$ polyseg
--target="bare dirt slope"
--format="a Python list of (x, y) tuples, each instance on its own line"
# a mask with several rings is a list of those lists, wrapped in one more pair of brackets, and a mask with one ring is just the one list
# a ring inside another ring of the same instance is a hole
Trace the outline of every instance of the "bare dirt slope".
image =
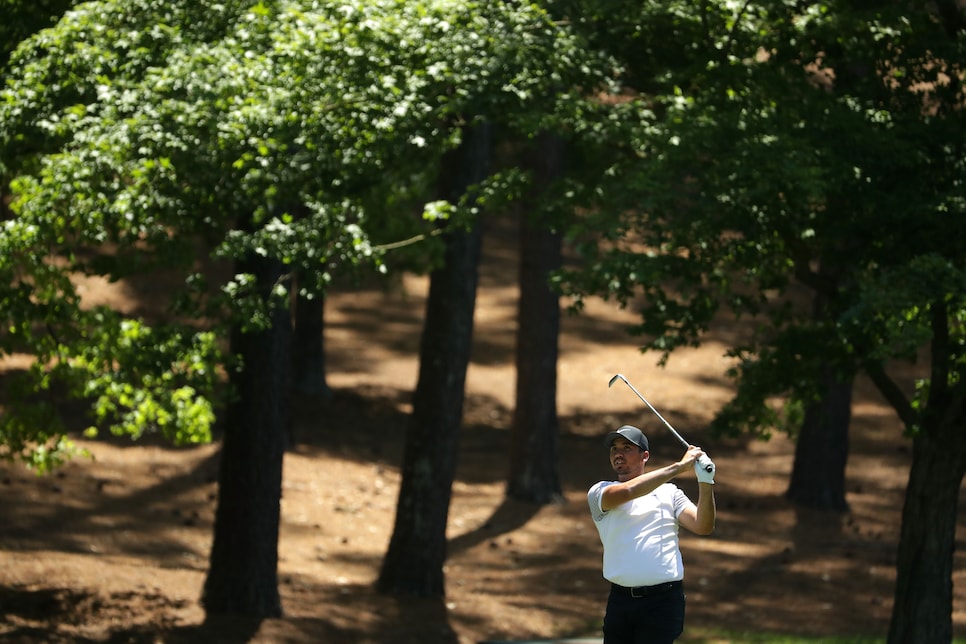
[[(426, 280), (408, 277), (393, 287), (332, 295), (327, 311), (329, 382), (336, 392), (331, 400), (298, 399), (295, 430), (300, 444), (286, 456), (279, 570), (285, 618), (253, 623), (240, 620), (206, 620), (198, 602), (205, 575), (216, 498), (217, 444), (180, 450), (149, 440), (137, 443), (113, 438), (81, 442), (95, 458), (70, 463), (55, 475), (41, 479), (15, 465), (0, 465), (0, 642), (326, 642), (421, 643), (596, 636), (608, 588), (600, 576), (600, 544), (586, 508), (585, 489), (610, 474), (599, 436), (625, 422), (643, 425), (651, 438), (654, 464), (676, 458), (681, 450), (630, 391), (606, 383), (617, 372), (625, 374), (684, 436), (706, 448), (718, 465), (718, 528), (710, 539), (684, 535), (689, 612), (685, 642), (716, 641), (713, 630), (770, 631), (807, 635), (840, 634), (885, 635), (890, 613), (901, 508), (910, 455), (896, 419), (866, 383), (859, 383), (848, 477), (851, 511), (844, 515), (798, 511), (783, 499), (794, 446), (782, 436), (765, 443), (714, 439), (703, 429), (713, 412), (730, 394), (721, 351), (742, 327), (723, 322), (705, 347), (676, 354), (662, 371), (623, 330), (636, 317), (607, 303), (593, 302), (584, 315), (565, 319), (558, 372), (565, 504), (541, 507), (507, 501), (503, 494), (508, 429), (513, 403), (513, 353), (516, 295), (512, 229), (489, 239), (482, 278), (460, 460), (450, 515), (446, 599), (439, 601), (381, 597), (371, 590), (392, 529), (406, 416), (417, 373), (416, 359)], [(961, 510), (954, 584), (956, 635), (966, 636), (966, 506)], [(140, 293), (90, 281), (88, 296), (136, 304)], [(678, 481), (688, 493), (697, 493), (693, 476)]]

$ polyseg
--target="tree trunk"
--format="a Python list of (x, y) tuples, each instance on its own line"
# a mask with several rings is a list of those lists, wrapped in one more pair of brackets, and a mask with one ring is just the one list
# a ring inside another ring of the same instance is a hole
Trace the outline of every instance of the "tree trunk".
[[(478, 222), (471, 231), (450, 231), (444, 235), (444, 265), (431, 273), (425, 323), (421, 339), (419, 373), (405, 441), (400, 490), (393, 533), (376, 585), (381, 592), (429, 597), (445, 596), (443, 565), (446, 557), (446, 527), (458, 452), (458, 431), (462, 420), (465, 378), (470, 354), (482, 235)], [(468, 186), (486, 177), (490, 147), (490, 126), (484, 125), (466, 132), (463, 144), (444, 160), (441, 184), (443, 196), (454, 203)]]
[[(913, 440), (913, 458), (904, 503), (898, 552), (896, 588), (888, 639), (889, 644), (905, 644), (911, 642), (950, 642), (952, 638), (952, 586), (953, 558), (959, 493), (966, 467), (966, 439), (964, 409), (949, 415), (936, 427), (924, 426)], [(941, 412), (935, 416), (947, 416)]]
[[(848, 510), (845, 487), (845, 475), (848, 458), (852, 395), (854, 376), (837, 376), (833, 366), (827, 366), (821, 376), (822, 398), (808, 406), (797, 442), (792, 474), (786, 495), (791, 501), (806, 507), (844, 512)], [(819, 274), (824, 281), (834, 284), (842, 283), (847, 272), (841, 263), (841, 258), (849, 255), (844, 249), (840, 254), (820, 261)], [(828, 323), (830, 302), (828, 295), (818, 291), (813, 300), (812, 317), (819, 324)]]
[[(559, 471), (559, 442), (556, 398), (558, 349), (560, 324), (559, 298), (549, 286), (549, 274), (562, 266), (562, 236), (533, 212), (524, 212), (521, 221), (519, 273), (520, 288), (516, 356), (517, 377), (514, 413), (511, 429), (510, 460), (507, 488), (507, 496), (513, 499), (543, 504), (561, 500), (562, 492)], [(564, 143), (559, 137), (545, 133), (540, 136), (528, 164), (534, 173), (534, 186), (525, 208), (534, 208), (555, 179), (563, 173)]]
[[(208, 575), (205, 582), (202, 603), (207, 614), (234, 614), (261, 618), (276, 617), (282, 614), (277, 574), (282, 469), (287, 419), (287, 376), (289, 372), (291, 324), (289, 310), (280, 307), (273, 310), (271, 329), (246, 333), (236, 328), (231, 337), (232, 352), (243, 360), (242, 370), (230, 372), (230, 380), (236, 394), (229, 406), (221, 454), (218, 501)], [(241, 264), (239, 271), (255, 273), (259, 284), (273, 285), (283, 273), (280, 262), (258, 258)]]
[(304, 395), (327, 397), (331, 395), (331, 391), (326, 382), (326, 373), (324, 329), (325, 296), (317, 295), (311, 299), (295, 295), (295, 319), (293, 343), (293, 378), (295, 391)]
[(848, 457), (853, 379), (843, 381), (828, 372), (824, 377), (824, 394), (822, 399), (807, 408), (802, 428), (797, 440), (792, 474), (786, 496), (795, 503), (806, 507), (844, 512), (848, 510), (845, 488), (845, 474)]

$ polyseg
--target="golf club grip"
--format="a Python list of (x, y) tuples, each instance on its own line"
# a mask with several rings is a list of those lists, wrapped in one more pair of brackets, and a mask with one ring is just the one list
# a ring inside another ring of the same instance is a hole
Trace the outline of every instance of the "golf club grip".
[[(707, 454), (698, 459), (698, 464), (707, 472), (712, 472), (714, 468), (713, 464)], [(665, 423), (670, 432), (677, 438), (686, 449), (690, 448), (690, 444), (671, 426), (665, 421)], [(703, 460), (707, 462), (702, 465)]]

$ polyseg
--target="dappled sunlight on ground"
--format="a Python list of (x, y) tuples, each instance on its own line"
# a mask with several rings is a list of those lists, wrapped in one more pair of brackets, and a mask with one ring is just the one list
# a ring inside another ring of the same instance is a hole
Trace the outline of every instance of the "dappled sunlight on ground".
[[(14, 465), (0, 465), (0, 638), (4, 641), (324, 642), (407, 644), (597, 635), (608, 589), (600, 574), (601, 546), (586, 508), (585, 489), (610, 474), (599, 437), (621, 423), (639, 424), (651, 435), (653, 465), (679, 458), (681, 447), (628, 389), (606, 386), (613, 374), (623, 372), (685, 437), (705, 448), (717, 462), (718, 526), (713, 537), (683, 536), (689, 613), (684, 641), (703, 641), (708, 629), (771, 631), (802, 635), (885, 635), (890, 616), (901, 505), (911, 455), (894, 415), (863, 381), (857, 389), (847, 482), (850, 512), (842, 515), (798, 510), (784, 499), (794, 451), (792, 441), (777, 435), (769, 443), (716, 439), (705, 430), (712, 413), (731, 395), (723, 349), (742, 329), (729, 322), (704, 347), (675, 354), (664, 371), (624, 331), (636, 316), (605, 302), (593, 302), (583, 316), (565, 318), (558, 375), (564, 503), (542, 507), (506, 501), (503, 496), (514, 389), (514, 290), (515, 265), (495, 265), (505, 248), (490, 246), (478, 304), (477, 343), (469, 373), (460, 459), (449, 519), (446, 599), (418, 600), (380, 596), (372, 589), (393, 525), (406, 416), (417, 373), (416, 355), (423, 314), (425, 278), (407, 278), (391, 286), (331, 294), (326, 308), (330, 401), (297, 399), (293, 432), (299, 444), (285, 456), (279, 574), (285, 617), (261, 622), (206, 619), (198, 603), (205, 575), (216, 501), (217, 445), (180, 449), (114, 438), (80, 442), (95, 458), (76, 460), (51, 477), (39, 478)], [(954, 580), (956, 633), (966, 637), (966, 511), (961, 509)], [(127, 291), (97, 294), (102, 302), (138, 294)], [(694, 477), (681, 477), (681, 488), (696, 497)], [(88, 281), (85, 289), (115, 288)], [(24, 368), (9, 361), (2, 368)]]

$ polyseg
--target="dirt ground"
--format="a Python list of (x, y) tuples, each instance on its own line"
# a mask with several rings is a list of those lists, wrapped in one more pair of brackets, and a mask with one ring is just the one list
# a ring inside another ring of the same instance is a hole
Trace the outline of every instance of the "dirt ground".
[[(689, 613), (683, 642), (742, 641), (718, 637), (720, 631), (885, 636), (890, 616), (900, 515), (910, 455), (896, 418), (867, 383), (860, 381), (854, 412), (847, 515), (796, 510), (783, 496), (792, 464), (793, 443), (777, 435), (769, 443), (715, 439), (704, 429), (714, 410), (730, 397), (723, 348), (742, 328), (722, 322), (704, 347), (677, 353), (663, 370), (624, 331), (636, 315), (595, 300), (583, 315), (564, 319), (559, 368), (559, 410), (562, 435), (561, 466), (566, 502), (541, 508), (504, 499), (508, 436), (514, 393), (513, 349), (516, 296), (512, 231), (504, 231), (502, 242), (489, 239), (481, 277), (474, 356), (469, 372), (461, 452), (448, 526), (447, 592), (444, 600), (418, 600), (379, 596), (372, 587), (392, 530), (406, 417), (417, 374), (416, 360), (426, 280), (409, 276), (391, 288), (332, 294), (327, 309), (328, 380), (335, 393), (331, 400), (297, 399), (295, 429), (299, 443), (285, 459), (279, 571), (284, 618), (258, 621), (206, 620), (198, 601), (205, 577), (217, 494), (218, 445), (174, 449), (155, 440), (79, 440), (94, 458), (75, 460), (52, 476), (38, 477), (16, 465), (0, 464), (0, 642), (242, 642), (423, 643), (597, 637), (608, 586), (600, 574), (601, 546), (587, 510), (585, 489), (610, 474), (600, 436), (624, 422), (642, 425), (651, 438), (653, 465), (677, 458), (681, 449), (629, 389), (606, 386), (614, 373), (624, 373), (683, 435), (706, 449), (717, 462), (718, 525), (713, 537), (683, 536)], [(961, 504), (954, 578), (956, 635), (966, 638), (966, 504)], [(83, 283), (88, 298), (136, 308), (143, 293), (92, 281)], [(692, 475), (677, 481), (691, 495), (698, 490)]]

